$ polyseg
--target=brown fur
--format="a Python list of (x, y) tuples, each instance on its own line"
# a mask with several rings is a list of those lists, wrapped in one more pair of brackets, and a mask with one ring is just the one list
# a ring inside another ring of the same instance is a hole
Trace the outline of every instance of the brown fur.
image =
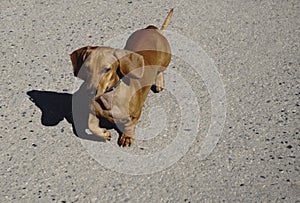
[[(81, 48), (75, 51), (70, 55), (73, 67), (74, 75), (86, 81), (87, 85), (87, 90), (93, 94), (93, 98), (90, 110), (88, 125), (91, 132), (96, 135), (104, 138), (110, 140), (110, 133), (105, 129), (99, 127), (99, 117), (105, 118), (111, 122), (124, 125), (124, 131), (119, 140), (119, 146), (130, 146), (134, 140), (134, 135), (137, 122), (140, 117), (143, 105), (152, 85), (154, 84), (157, 92), (161, 91), (164, 85), (163, 72), (171, 61), (171, 52), (169, 44), (167, 40), (162, 34), (170, 20), (173, 10), (173, 8), (169, 13), (160, 31), (154, 26), (148, 26), (147, 28), (136, 31), (129, 38), (124, 49), (115, 49), (108, 47), (91, 47), (89, 46)], [(123, 76), (122, 82), (113, 90), (108, 92), (120, 79)]]

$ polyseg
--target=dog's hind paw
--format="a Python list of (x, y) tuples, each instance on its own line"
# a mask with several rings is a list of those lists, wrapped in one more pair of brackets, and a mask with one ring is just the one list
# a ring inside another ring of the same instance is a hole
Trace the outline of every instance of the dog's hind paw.
[(160, 92), (163, 91), (164, 87), (156, 85), (155, 84), (156, 92)]
[(151, 89), (153, 93), (158, 93), (162, 91), (163, 91), (164, 87), (155, 85), (152, 85)]

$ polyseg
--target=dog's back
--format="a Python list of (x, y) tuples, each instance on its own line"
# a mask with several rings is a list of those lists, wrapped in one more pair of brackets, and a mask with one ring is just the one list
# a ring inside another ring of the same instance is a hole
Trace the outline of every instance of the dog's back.
[(168, 65), (171, 59), (171, 54), (170, 46), (166, 38), (159, 32), (157, 28), (156, 29), (150, 28), (146, 28), (137, 31), (132, 34), (129, 38), (126, 43), (125, 49), (135, 52), (143, 56), (144, 58), (145, 66), (152, 65), (156, 65), (164, 67), (161, 71), (163, 71)]
[(152, 65), (156, 65), (162, 68), (158, 71), (163, 71), (167, 67), (170, 62), (171, 58), (171, 51), (170, 46), (166, 38), (162, 34), (167, 27), (173, 13), (173, 9), (171, 9), (162, 26), (160, 30), (156, 26), (151, 25), (144, 29), (138, 30), (132, 34), (129, 38), (126, 43), (125, 49), (138, 53), (144, 57), (145, 66)]

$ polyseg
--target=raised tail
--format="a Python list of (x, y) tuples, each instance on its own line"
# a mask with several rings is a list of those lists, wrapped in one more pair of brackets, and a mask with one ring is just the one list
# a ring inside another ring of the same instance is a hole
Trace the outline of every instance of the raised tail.
[(169, 12), (162, 26), (161, 27), (160, 31), (163, 32), (165, 30), (166, 30), (167, 27), (171, 19), (173, 12), (174, 9), (172, 8)]

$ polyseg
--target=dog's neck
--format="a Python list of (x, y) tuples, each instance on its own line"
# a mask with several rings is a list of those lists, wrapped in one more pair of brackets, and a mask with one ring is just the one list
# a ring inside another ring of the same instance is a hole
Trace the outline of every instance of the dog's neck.
[(105, 93), (113, 91), (123, 82), (127, 83), (127, 80), (129, 80), (125, 77), (123, 75), (120, 71), (118, 67), (117, 72), (117, 74), (119, 78), (118, 82), (114, 85), (105, 91)]
[(114, 90), (121, 84), (122, 80), (122, 79), (123, 78), (119, 79), (119, 81), (113, 86), (105, 91), (105, 93), (110, 92)]

